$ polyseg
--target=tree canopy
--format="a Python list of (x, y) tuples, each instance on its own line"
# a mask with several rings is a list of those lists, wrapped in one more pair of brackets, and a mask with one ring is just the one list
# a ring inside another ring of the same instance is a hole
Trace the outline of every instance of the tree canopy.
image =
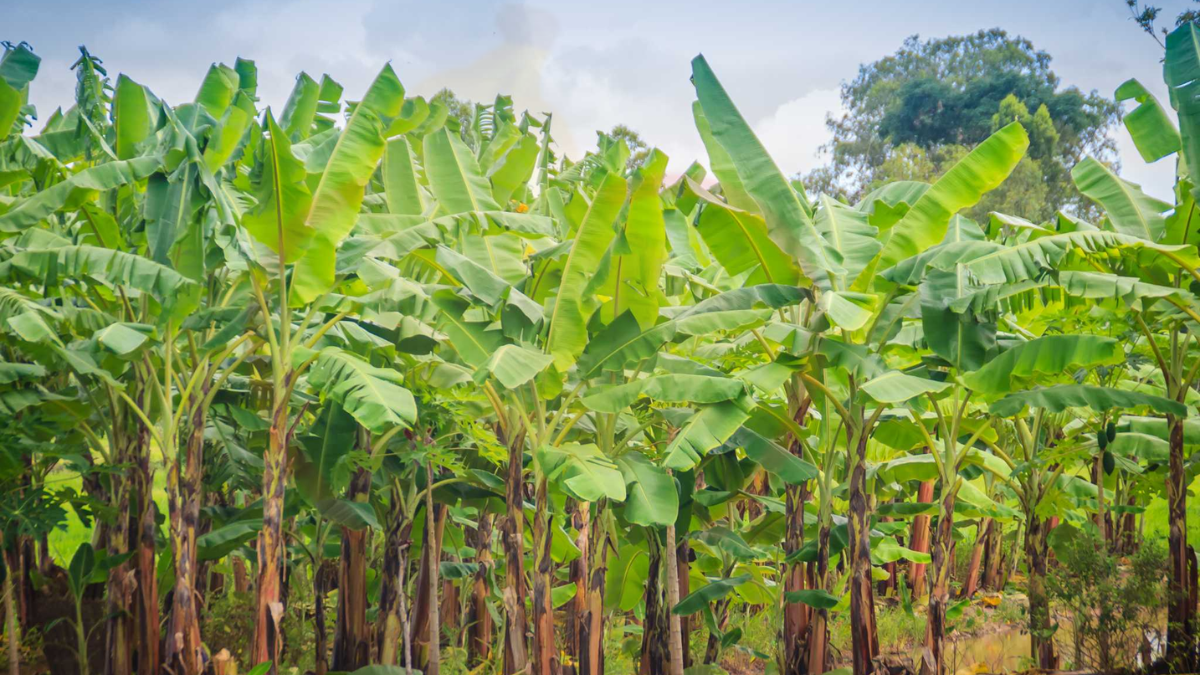
[(1091, 211), (1069, 180), (1068, 170), (1088, 154), (1112, 163), (1116, 147), (1108, 134), (1119, 117), (1116, 102), (1095, 92), (1085, 93), (1074, 87), (1064, 87), (1050, 67), (1052, 57), (1022, 37), (1013, 37), (999, 28), (968, 35), (925, 40), (912, 35), (895, 54), (862, 66), (854, 79), (843, 84), (840, 97), (847, 112), (826, 122), (834, 138), (825, 147), (831, 162), (807, 177), (811, 188), (855, 198), (887, 182), (900, 179), (929, 180), (951, 166), (969, 148), (1008, 122), (1019, 121), (1030, 131), (1031, 146), (1024, 166), (986, 202), (970, 213), (976, 218), (998, 208), (1034, 220), (1046, 219), (1059, 209)]

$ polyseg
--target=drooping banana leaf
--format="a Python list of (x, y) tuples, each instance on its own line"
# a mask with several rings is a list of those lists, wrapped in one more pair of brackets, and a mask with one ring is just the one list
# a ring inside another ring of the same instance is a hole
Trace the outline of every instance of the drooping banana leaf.
[(1108, 167), (1090, 156), (1075, 165), (1071, 172), (1072, 179), (1080, 192), (1103, 207), (1109, 221), (1118, 232), (1156, 242), (1161, 240), (1165, 232), (1165, 220), (1162, 214), (1171, 209), (1171, 205), (1146, 195), (1139, 187), (1119, 177)]
[(412, 395), (403, 385), (403, 377), (398, 370), (375, 367), (355, 355), (336, 348), (328, 348), (321, 351), (310, 369), (308, 379), (310, 384), (341, 406), (363, 426), (374, 433), (382, 433), (396, 426), (407, 426), (416, 420), (416, 406)]
[(1133, 99), (1138, 103), (1137, 107), (1123, 116), (1122, 121), (1130, 135), (1143, 160), (1149, 163), (1155, 162), (1180, 150), (1181, 146), (1180, 134), (1160, 103), (1137, 79), (1130, 79), (1121, 84), (1115, 91), (1115, 99), (1119, 102)]
[(1125, 354), (1121, 344), (1113, 338), (1088, 335), (1049, 335), (1018, 344), (1001, 353), (980, 369), (962, 376), (963, 382), (972, 389), (984, 394), (1001, 394), (1013, 391), (1024, 384), (1036, 381), (1042, 377), (1054, 378), (1070, 374), (1075, 369), (1117, 364), (1125, 361)]
[(992, 404), (990, 408), (992, 414), (1004, 417), (1014, 416), (1027, 407), (1038, 408), (1057, 413), (1073, 407), (1085, 407), (1101, 412), (1119, 408), (1126, 411), (1148, 408), (1157, 412), (1183, 417), (1187, 416), (1188, 410), (1184, 404), (1167, 398), (1144, 393), (1084, 384), (1069, 384), (1035, 389), (1008, 395)]

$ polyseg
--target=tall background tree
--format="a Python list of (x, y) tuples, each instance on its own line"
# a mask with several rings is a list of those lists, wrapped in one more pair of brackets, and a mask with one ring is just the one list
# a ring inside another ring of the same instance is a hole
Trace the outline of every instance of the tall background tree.
[(1110, 133), (1119, 116), (1116, 102), (1093, 91), (1086, 94), (1075, 87), (1064, 87), (1050, 67), (1051, 56), (1025, 39), (995, 27), (970, 35), (924, 40), (910, 36), (896, 53), (861, 67), (857, 76), (841, 86), (841, 100), (846, 113), (826, 119), (833, 138), (823, 149), (830, 161), (807, 176), (805, 182), (812, 190), (844, 195), (853, 201), (885, 183), (897, 180), (931, 181), (952, 166), (974, 146), (1005, 125), (1017, 120), (1030, 132), (1030, 151), (1006, 182), (964, 215), (979, 220), (990, 211), (1000, 211), (1040, 222), (1061, 209), (1091, 215), (1092, 209), (1072, 184), (1068, 170), (1086, 155), (1115, 163), (1115, 145)]

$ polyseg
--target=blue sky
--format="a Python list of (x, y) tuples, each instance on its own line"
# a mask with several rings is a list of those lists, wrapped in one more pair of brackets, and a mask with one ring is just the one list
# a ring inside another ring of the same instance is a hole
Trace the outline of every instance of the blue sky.
[[(74, 80), (69, 68), (81, 43), (102, 58), (111, 75), (124, 72), (169, 102), (190, 101), (209, 63), (242, 56), (258, 62), (262, 103), (281, 106), (298, 72), (328, 73), (345, 86), (347, 98), (357, 98), (383, 63), (390, 61), (410, 92), (428, 95), (446, 86), (471, 99), (488, 100), (498, 93), (512, 94), (519, 109), (555, 112), (555, 134), (563, 149), (574, 157), (594, 143), (594, 131), (625, 122), (672, 157), (671, 171), (680, 171), (694, 159), (707, 160), (690, 119), (689, 59), (702, 51), (785, 172), (805, 171), (820, 163), (816, 149), (829, 138), (822, 120), (839, 107), (837, 87), (856, 73), (859, 65), (894, 52), (906, 36), (938, 37), (998, 26), (1026, 38), (1053, 56), (1052, 66), (1065, 84), (1109, 94), (1125, 79), (1137, 76), (1165, 101), (1158, 45), (1131, 22), (1123, 0), (859, 0), (852, 2), (609, 0), (605, 2), (528, 2), (344, 0), (155, 1), (7, 0), (0, 39), (29, 41), (45, 60), (30, 97), (44, 115), (71, 100)], [(1122, 129), (1116, 133), (1125, 175), (1158, 196), (1169, 197), (1173, 171), (1170, 159), (1149, 167), (1140, 160)], [(1161, 3), (1171, 15), (1190, 2), (1173, 0)]]

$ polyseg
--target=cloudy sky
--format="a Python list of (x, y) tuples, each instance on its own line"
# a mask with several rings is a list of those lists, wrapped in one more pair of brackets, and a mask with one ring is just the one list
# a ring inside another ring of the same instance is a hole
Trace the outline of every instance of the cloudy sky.
[[(209, 63), (243, 57), (257, 61), (262, 103), (281, 107), (299, 71), (329, 74), (345, 86), (347, 98), (358, 98), (383, 63), (390, 61), (410, 93), (429, 95), (446, 86), (465, 98), (488, 101), (497, 93), (511, 93), (519, 109), (555, 112), (555, 138), (574, 157), (594, 143), (594, 132), (624, 122), (672, 157), (672, 172), (705, 155), (691, 120), (690, 59), (702, 51), (784, 171), (806, 171), (821, 163), (816, 150), (829, 138), (824, 123), (827, 112), (839, 110), (838, 87), (863, 64), (894, 52), (906, 36), (941, 37), (997, 26), (1027, 38), (1053, 56), (1052, 66), (1065, 84), (1110, 95), (1125, 78), (1138, 77), (1165, 101), (1158, 45), (1131, 22), (1124, 0), (826, 0), (692, 1), (646, 0), (492, 2), (487, 0), (210, 0), (204, 3), (163, 0), (7, 0), (0, 39), (30, 42), (44, 61), (31, 98), (43, 115), (71, 101), (74, 79), (69, 69), (81, 44), (102, 58), (111, 75), (124, 72), (169, 102), (190, 101)], [(1173, 168), (1169, 159), (1148, 167), (1140, 160), (1123, 130), (1116, 132), (1125, 176), (1157, 196), (1169, 197)], [(1171, 16), (1190, 1), (1160, 1)]]

